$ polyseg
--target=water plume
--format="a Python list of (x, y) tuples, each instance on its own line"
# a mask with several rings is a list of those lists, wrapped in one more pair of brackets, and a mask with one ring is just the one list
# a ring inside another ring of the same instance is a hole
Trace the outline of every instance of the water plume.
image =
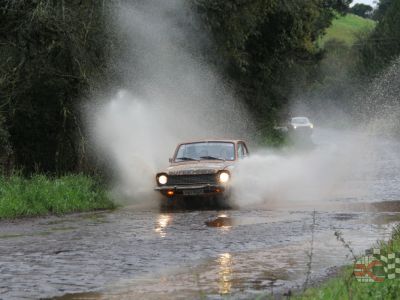
[[(118, 193), (118, 197), (127, 196), (130, 202), (144, 202), (157, 199), (158, 194), (153, 192), (155, 184), (154, 176), (157, 171), (165, 167), (177, 143), (187, 140), (218, 138), (252, 139), (255, 131), (246, 108), (231, 94), (232, 88), (201, 58), (210, 40), (198, 31), (196, 16), (185, 1), (174, 0), (170, 1), (137, 1), (133, 4), (121, 2), (115, 11), (113, 24), (126, 40), (127, 49), (117, 61), (123, 78), (115, 95), (104, 101), (95, 98), (87, 111), (90, 127), (90, 132), (100, 154), (107, 159), (108, 165), (115, 175), (115, 189)], [(364, 111), (369, 117), (356, 124), (347, 113), (329, 119), (339, 123), (346, 118), (341, 130), (322, 130), (323, 122), (317, 123), (314, 149), (295, 149), (275, 151), (266, 149), (259, 149), (249, 158), (239, 164), (233, 177), (233, 200), (240, 206), (263, 204), (270, 208), (312, 202), (323, 202), (330, 199), (372, 199), (369, 183), (377, 176), (379, 167), (375, 162), (381, 159), (382, 150), (375, 138), (371, 140), (371, 133), (378, 134), (376, 127), (394, 132), (381, 124), (395, 124), (398, 108), (398, 93), (393, 93), (390, 88), (399, 68), (395, 64), (384, 76), (377, 79), (367, 94), (370, 100), (359, 103), (372, 109), (373, 116)], [(307, 116), (318, 115), (320, 120), (333, 111), (331, 107), (320, 107), (324, 112), (307, 110)], [(398, 156), (388, 149), (394, 161)], [(391, 98), (390, 105), (383, 98)], [(301, 104), (295, 112), (301, 113)], [(335, 113), (343, 110), (334, 108)]]
[(100, 154), (108, 159), (109, 166), (116, 174), (116, 190), (134, 200), (153, 199), (157, 196), (152, 192), (155, 185), (155, 173), (167, 165), (168, 159), (172, 154), (177, 143), (200, 138), (231, 138), (246, 137), (252, 124), (244, 106), (233, 97), (231, 90), (211, 67), (204, 62), (198, 52), (208, 46), (194, 29), (197, 21), (195, 15), (185, 1), (159, 1), (138, 1), (133, 4), (121, 4), (115, 11), (115, 26), (127, 39), (128, 51), (121, 56), (119, 65), (124, 76), (125, 89), (120, 89), (114, 97), (102, 102), (96, 99), (89, 105), (88, 114), (90, 121), (91, 134)]
[[(326, 205), (327, 201), (334, 200), (345, 202), (366, 201), (398, 200), (400, 196), (400, 176), (397, 171), (400, 167), (400, 146), (398, 133), (400, 129), (400, 79), (400, 60), (395, 60), (392, 65), (373, 80), (366, 90), (348, 101), (354, 102), (357, 108), (356, 112), (335, 114), (342, 111), (340, 107), (333, 108), (329, 106), (316, 109), (296, 101), (293, 108), (293, 114), (317, 116), (320, 122), (316, 122), (316, 130), (306, 149), (301, 145), (295, 145), (289, 150), (272, 151), (264, 149), (239, 164), (234, 181), (236, 203), (240, 206), (264, 204), (268, 208), (280, 207), (284, 208), (309, 205), (316, 206)], [(330, 115), (327, 125), (323, 123), (324, 116)], [(333, 123), (337, 129), (329, 128)]]
[(327, 141), (306, 149), (293, 149), (285, 151), (261, 150), (239, 164), (234, 178), (235, 202), (240, 206), (257, 205), (261, 204), (269, 208), (289, 208), (311, 205), (320, 205), (326, 201), (337, 198), (345, 193), (347, 198), (359, 198), (364, 191), (365, 186), (361, 187), (348, 189), (347, 183), (355, 178), (354, 169), (360, 170), (363, 168), (360, 150), (365, 143), (362, 136), (350, 135), (344, 138), (340, 137), (341, 132), (322, 129), (324, 138), (332, 140)]

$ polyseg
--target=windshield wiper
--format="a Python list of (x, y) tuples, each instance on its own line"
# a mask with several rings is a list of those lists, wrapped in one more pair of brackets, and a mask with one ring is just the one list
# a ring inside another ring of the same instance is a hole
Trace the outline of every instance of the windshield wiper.
[(177, 157), (176, 159), (187, 161), (196, 161), (198, 160), (193, 158), (187, 157)]
[(201, 156), (200, 159), (204, 159), (215, 160), (219, 160), (224, 161), (226, 160), (221, 158), (210, 156)]

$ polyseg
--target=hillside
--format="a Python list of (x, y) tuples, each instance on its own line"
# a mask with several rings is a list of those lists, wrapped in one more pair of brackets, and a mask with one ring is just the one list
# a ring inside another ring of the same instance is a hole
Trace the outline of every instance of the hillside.
[(325, 42), (331, 39), (339, 40), (344, 42), (349, 46), (353, 44), (358, 34), (363, 32), (372, 30), (375, 26), (376, 22), (372, 20), (363, 18), (353, 14), (347, 14), (347, 15), (339, 17), (333, 20), (332, 25), (326, 30), (326, 34), (323, 36), (319, 42), (322, 48)]

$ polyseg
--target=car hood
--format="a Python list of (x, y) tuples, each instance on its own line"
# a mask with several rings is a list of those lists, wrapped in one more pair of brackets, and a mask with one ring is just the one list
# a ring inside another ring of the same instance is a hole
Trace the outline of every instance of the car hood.
[(199, 161), (197, 162), (189, 162), (175, 163), (170, 165), (165, 171), (168, 175), (182, 175), (205, 174), (214, 174), (221, 170), (223, 170), (232, 167), (233, 163), (232, 161), (217, 161), (219, 162), (213, 161)]
[(292, 126), (301, 127), (309, 127), (312, 125), (310, 123), (304, 124), (298, 124), (292, 123)]

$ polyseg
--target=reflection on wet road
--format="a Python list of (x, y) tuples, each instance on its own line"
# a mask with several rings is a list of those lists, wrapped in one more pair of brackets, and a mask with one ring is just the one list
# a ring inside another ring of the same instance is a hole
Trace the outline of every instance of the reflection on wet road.
[(232, 262), (232, 258), (231, 254), (227, 253), (222, 253), (217, 260), (217, 261), (219, 265), (219, 294), (224, 295), (224, 294), (228, 294), (231, 290), (232, 282), (232, 267), (231, 269)]
[(157, 224), (155, 228), (155, 232), (159, 233), (160, 237), (165, 237), (166, 235), (167, 226), (172, 222), (172, 215), (166, 214), (160, 214), (157, 219)]

